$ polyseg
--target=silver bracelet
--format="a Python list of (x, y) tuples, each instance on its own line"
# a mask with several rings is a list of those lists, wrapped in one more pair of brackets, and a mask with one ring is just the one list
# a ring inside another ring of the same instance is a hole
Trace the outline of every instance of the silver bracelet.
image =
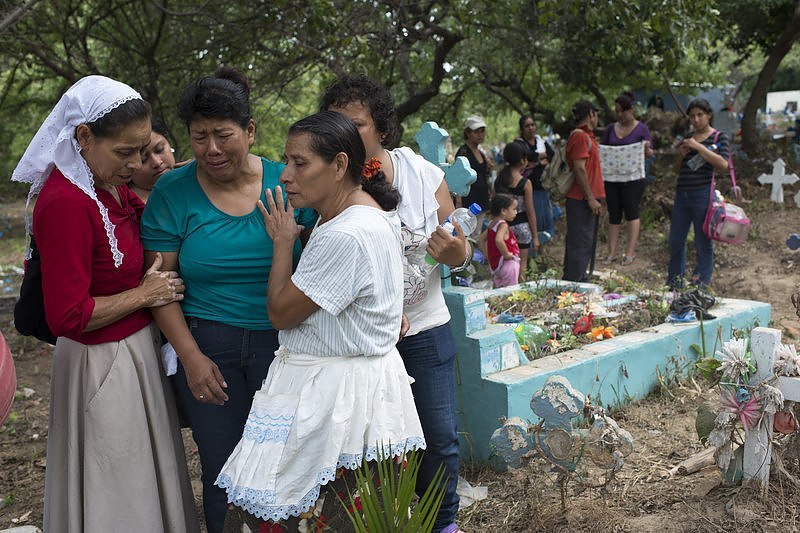
[(452, 273), (460, 272), (466, 269), (469, 265), (472, 259), (474, 253), (474, 249), (471, 244), (469, 240), (465, 240), (468, 252), (464, 261), (462, 264), (456, 267), (450, 267), (451, 274)]

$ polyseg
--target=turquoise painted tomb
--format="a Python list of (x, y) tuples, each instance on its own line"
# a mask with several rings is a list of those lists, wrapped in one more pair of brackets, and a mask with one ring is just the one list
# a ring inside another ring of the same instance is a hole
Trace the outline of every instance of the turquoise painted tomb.
[[(729, 340), (733, 327), (741, 329), (768, 324), (770, 317), (770, 305), (762, 302), (721, 298), (711, 311), (717, 318), (702, 323), (677, 324), (666, 323), (532, 361), (524, 355), (511, 328), (498, 324), (486, 323), (485, 298), (505, 294), (520, 287), (488, 290), (449, 286), (443, 289), (452, 318), (451, 325), (456, 342), (458, 420), (462, 460), (487, 461), (489, 453), (489, 440), (493, 432), (501, 426), (501, 418), (519, 417), (534, 422), (530, 404), (533, 393), (542, 387), (550, 376), (561, 375), (596, 404), (616, 405), (645, 397), (658, 386), (658, 375), (684, 371), (700, 357), (692, 346), (702, 346), (704, 337), (707, 352), (720, 347), (717, 335), (721, 331), (722, 341)], [(596, 285), (547, 280), (543, 282), (581, 291), (597, 290)]]

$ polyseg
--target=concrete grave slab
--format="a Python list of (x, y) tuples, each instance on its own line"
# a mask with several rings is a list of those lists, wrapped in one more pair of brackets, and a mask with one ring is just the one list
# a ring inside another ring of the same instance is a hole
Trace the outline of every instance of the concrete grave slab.
[[(531, 361), (523, 358), (521, 364), (510, 356), (502, 357), (509, 344), (519, 349), (512, 328), (497, 324), (488, 324), (484, 309), (485, 299), (522, 288), (518, 286), (491, 291), (478, 290), (466, 287), (448, 287), (443, 290), (451, 315), (451, 325), (456, 341), (458, 421), (461, 438), (462, 457), (480, 461), (488, 460), (490, 436), (501, 424), (499, 419), (517, 417), (535, 422), (529, 403), (533, 393), (542, 387), (550, 376), (563, 376), (596, 405), (616, 405), (643, 398), (659, 386), (658, 375), (687, 369), (699, 356), (692, 347), (706, 345), (708, 351), (713, 352), (719, 330), (723, 341), (730, 338), (732, 328), (750, 328), (758, 324), (768, 324), (770, 317), (770, 304), (746, 300), (720, 299), (712, 311), (716, 318), (705, 322), (679, 325), (667, 323)], [(549, 279), (548, 284), (575, 290), (576, 284)], [(579, 290), (601, 290), (596, 285), (580, 284)]]

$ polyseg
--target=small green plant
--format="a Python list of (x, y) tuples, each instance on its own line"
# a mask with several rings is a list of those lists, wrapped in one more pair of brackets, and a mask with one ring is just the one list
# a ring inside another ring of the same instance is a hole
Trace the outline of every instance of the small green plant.
[(664, 216), (659, 206), (655, 205), (650, 205), (642, 208), (640, 214), (640, 222), (642, 230), (648, 230), (656, 228), (664, 221)]
[(15, 435), (17, 430), (16, 426), (20, 420), (20, 414), (16, 411), (11, 411), (7, 417), (6, 420), (2, 426), (0, 426), (4, 432), (6, 432), (11, 435)]
[[(398, 467), (392, 454), (386, 455), (382, 446), (378, 446), (378, 461), (374, 464), (364, 462), (359, 469), (354, 472), (361, 510), (359, 510), (352, 492), (349, 495), (349, 505), (340, 498), (354, 531), (361, 533), (376, 531), (390, 533), (408, 531), (427, 533), (433, 531), (433, 524), (444, 497), (444, 469), (440, 466), (427, 489), (412, 510), (411, 505), (422, 459), (422, 452), (416, 451), (403, 454), (401, 463)], [(373, 466), (378, 469), (377, 484), (373, 471)]]
[(440, 466), (431, 483), (415, 507), (411, 508), (422, 455), (417, 451), (404, 454), (402, 464), (398, 470), (394, 457), (384, 455), (383, 446), (378, 446), (378, 459), (376, 464), (378, 481), (376, 485), (372, 469), (373, 465), (365, 461), (360, 468), (355, 471), (355, 481), (361, 508), (359, 512), (353, 493), (349, 495), (349, 505), (340, 498), (356, 533), (377, 532), (385, 533), (406, 532), (431, 532), (444, 495), (444, 469)]

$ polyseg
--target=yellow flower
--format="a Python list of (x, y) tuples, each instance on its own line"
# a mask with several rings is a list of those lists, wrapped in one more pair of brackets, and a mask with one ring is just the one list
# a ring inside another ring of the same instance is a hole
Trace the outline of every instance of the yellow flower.
[(529, 291), (521, 290), (514, 290), (511, 295), (508, 299), (511, 302), (526, 302), (531, 300), (532, 295)]
[(581, 294), (574, 292), (561, 292), (557, 297), (557, 307), (560, 308), (568, 307), (577, 303), (581, 300)]

